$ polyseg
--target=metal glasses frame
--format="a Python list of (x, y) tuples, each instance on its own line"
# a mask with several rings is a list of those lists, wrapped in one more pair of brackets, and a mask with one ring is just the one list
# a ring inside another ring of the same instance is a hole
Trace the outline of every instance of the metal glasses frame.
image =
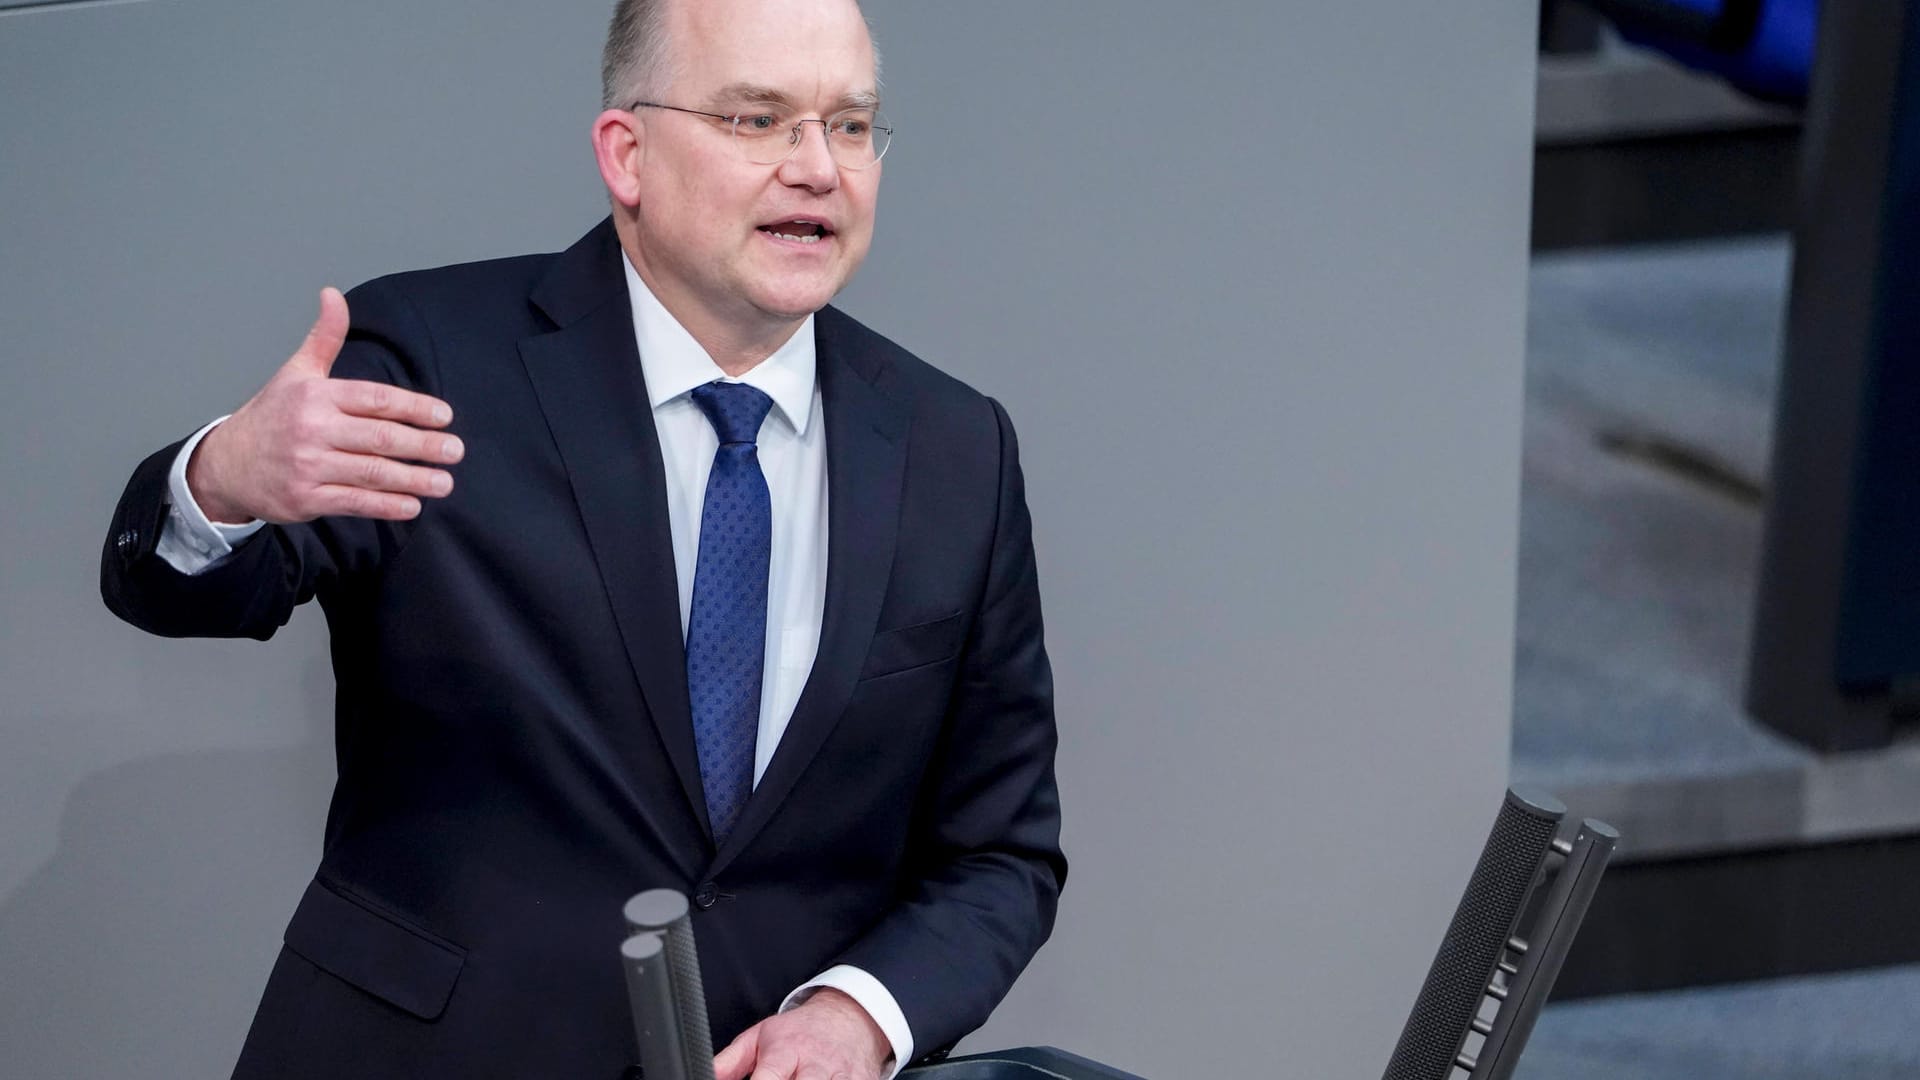
[[(738, 126), (742, 120), (751, 119), (750, 115), (745, 113), (729, 115), (646, 101), (636, 101), (628, 106), (628, 111), (643, 107), (669, 110), (728, 122), (734, 138), (739, 139)], [(842, 112), (826, 118), (804, 118), (795, 122), (788, 136), (788, 148), (785, 154), (772, 162), (760, 162), (756, 164), (780, 164), (792, 156), (800, 144), (804, 125), (808, 123), (821, 124), (824, 134), (830, 135), (834, 120), (846, 114)], [(875, 123), (873, 129), (886, 135), (886, 142), (869, 163), (855, 165), (846, 164), (836, 155), (832, 155), (832, 138), (827, 139), (830, 154), (840, 167), (858, 171), (870, 167), (881, 159), (890, 145), (894, 128)]]

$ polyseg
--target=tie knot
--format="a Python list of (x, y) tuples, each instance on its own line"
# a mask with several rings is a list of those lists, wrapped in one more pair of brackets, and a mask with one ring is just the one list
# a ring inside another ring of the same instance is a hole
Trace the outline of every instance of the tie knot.
[(695, 388), (691, 391), (693, 399), (710, 421), (722, 444), (737, 443), (755, 444), (758, 431), (773, 404), (771, 398), (763, 392), (747, 384), (716, 381)]

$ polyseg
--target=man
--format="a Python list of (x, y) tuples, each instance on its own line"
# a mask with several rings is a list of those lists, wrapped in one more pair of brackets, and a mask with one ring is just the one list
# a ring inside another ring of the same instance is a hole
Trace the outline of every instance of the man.
[(142, 463), (120, 504), (103, 561), (103, 595), (121, 617), (160, 634), (269, 637), (299, 603), (317, 595), (328, 616), (337, 684), (337, 778), (319, 871), (293, 917), (236, 1071), (244, 1077), (617, 1077), (634, 1057), (618, 954), (621, 900), (642, 888), (677, 887), (691, 894), (722, 1079), (868, 1080), (946, 1047), (983, 1020), (1048, 934), (1065, 868), (1059, 849), (1051, 689), (1017, 449), (1003, 410), (827, 306), (868, 251), (885, 140), (872, 41), (853, 0), (622, 0), (613, 20), (594, 146), (614, 213), (566, 252), (399, 275), (322, 297), (321, 316), (301, 349), (236, 413)]

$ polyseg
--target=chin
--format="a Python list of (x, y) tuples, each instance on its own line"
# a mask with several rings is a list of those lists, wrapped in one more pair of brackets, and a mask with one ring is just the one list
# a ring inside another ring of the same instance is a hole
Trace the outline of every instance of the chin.
[(840, 283), (808, 282), (765, 287), (756, 291), (752, 299), (756, 307), (778, 317), (796, 319), (812, 314), (828, 304), (839, 290)]

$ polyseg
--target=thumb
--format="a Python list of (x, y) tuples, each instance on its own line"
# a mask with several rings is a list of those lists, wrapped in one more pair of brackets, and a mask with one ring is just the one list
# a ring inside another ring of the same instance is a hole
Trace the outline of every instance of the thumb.
[(328, 374), (344, 343), (349, 327), (349, 310), (344, 296), (335, 288), (328, 286), (321, 291), (319, 316), (300, 347), (289, 362), (288, 366), (316, 376), (324, 377)]
[(715, 1080), (746, 1080), (757, 1060), (757, 1045), (761, 1025), (757, 1024), (737, 1037), (713, 1059)]

